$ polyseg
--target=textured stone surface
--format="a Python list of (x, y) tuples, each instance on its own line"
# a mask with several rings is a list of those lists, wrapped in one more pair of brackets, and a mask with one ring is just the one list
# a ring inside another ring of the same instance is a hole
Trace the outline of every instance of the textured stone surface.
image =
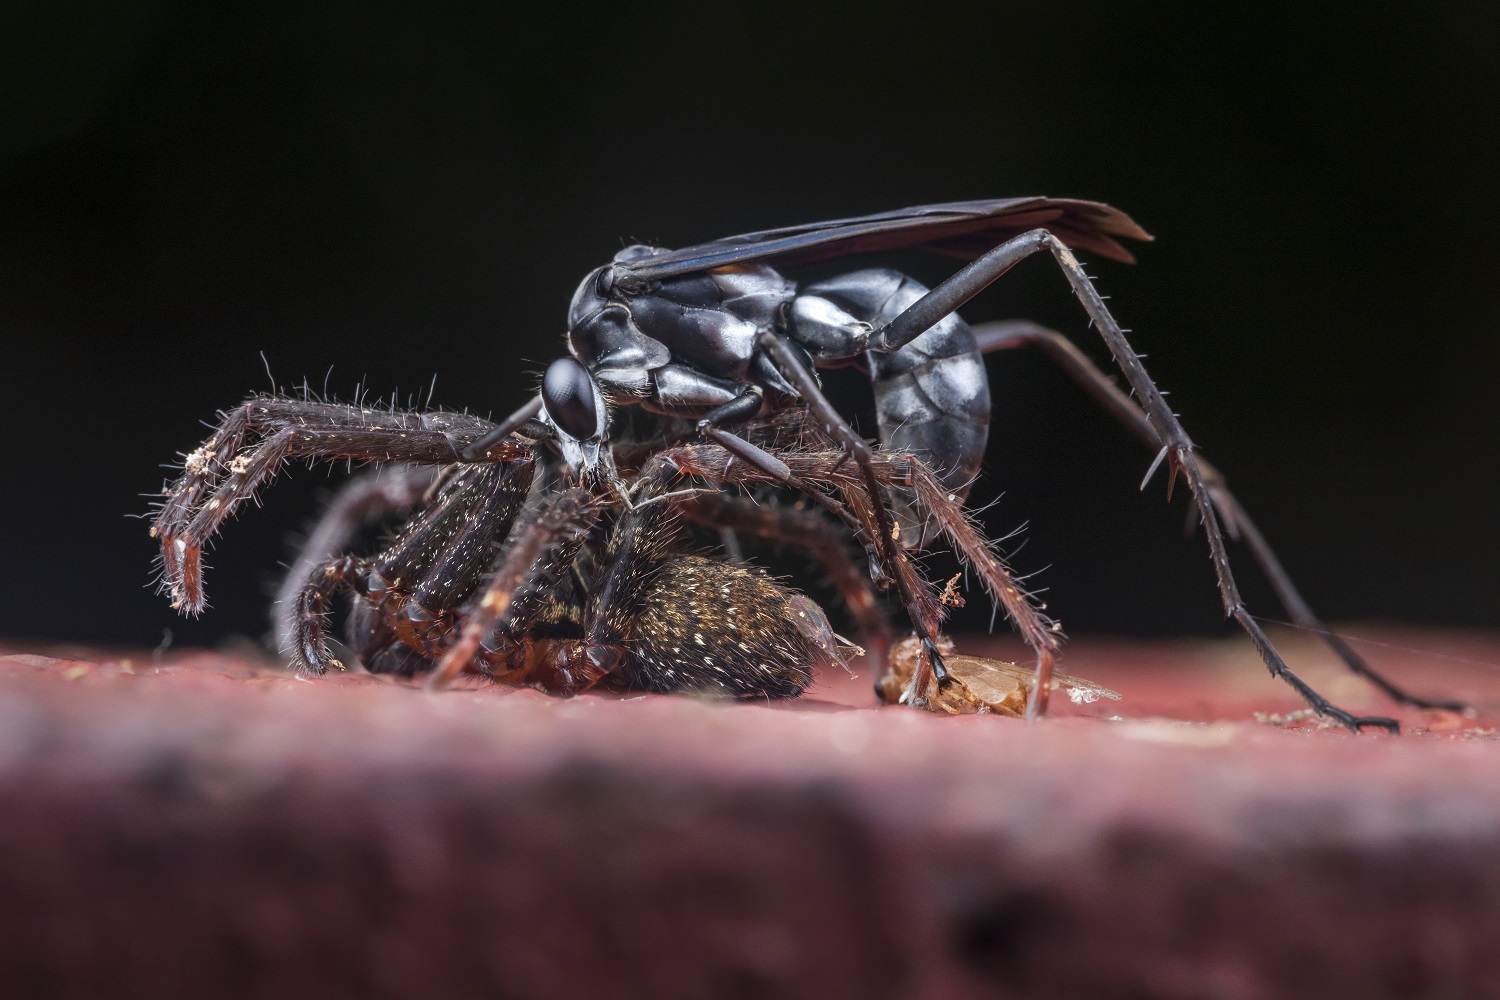
[[(661, 697), (553, 699), (531, 692), (477, 687), (438, 695), (364, 675), (300, 681), (266, 665), (209, 653), (127, 657), (60, 651), (0, 658), (0, 996), (429, 996), (963, 996), (1500, 996), (1500, 668), (1375, 649), (1376, 658), (1413, 686), (1472, 699), (1476, 717), (1402, 711), (1402, 738), (1256, 721), (1253, 714), (1299, 707), (1256, 663), (1246, 644), (1074, 644), (1063, 667), (1124, 693), (1124, 701), (1069, 706), (1041, 724), (869, 708), (868, 679), (826, 678), (797, 705), (727, 705)], [(1287, 651), (1326, 692), (1353, 709), (1387, 709), (1308, 644), (1291, 635)], [(1495, 637), (1380, 632), (1393, 643), (1493, 663), (1500, 660)]]

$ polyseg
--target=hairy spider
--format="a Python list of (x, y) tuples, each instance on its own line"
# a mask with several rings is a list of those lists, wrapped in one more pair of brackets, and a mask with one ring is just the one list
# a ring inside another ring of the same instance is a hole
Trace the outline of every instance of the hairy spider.
[[(371, 671), (410, 674), (441, 664), (430, 682), (439, 687), (464, 670), (564, 694), (599, 686), (612, 689), (717, 693), (740, 697), (790, 697), (803, 691), (816, 664), (844, 663), (846, 655), (818, 605), (754, 569), (682, 549), (675, 504), (699, 521), (806, 546), (825, 565), (864, 628), (886, 649), (890, 630), (849, 556), (808, 510), (757, 511), (732, 498), (672, 490), (685, 472), (668, 458), (652, 457), (629, 481), (629, 495), (618, 495), (595, 478), (586, 485), (541, 484), (536, 442), (514, 435), (481, 463), (452, 463), (453, 449), (491, 424), (449, 414), (398, 414), (310, 401), (260, 398), (233, 411), (205, 445), (192, 454), (156, 521), (167, 585), (180, 607), (202, 607), (200, 552), (224, 520), (291, 456), (450, 463), (436, 471), (399, 466), (385, 485), (362, 477), (345, 489), (298, 562), (302, 583), (290, 588), (277, 625), (295, 665), (316, 674), (341, 665), (328, 649), (325, 628), (328, 599), (341, 588), (357, 595), (351, 630), (356, 654)], [(391, 541), (373, 556), (325, 555), (347, 543), (357, 516), (421, 505)], [(453, 434), (455, 443), (437, 444), (442, 433)]]
[[(370, 669), (413, 673), (438, 660), (432, 683), (442, 685), (464, 670), (477, 669), (559, 690), (616, 683), (639, 664), (617, 649), (632, 630), (619, 623), (642, 604), (611, 603), (628, 566), (652, 567), (657, 579), (686, 556), (638, 555), (632, 548), (598, 557), (590, 536), (612, 523), (621, 531), (641, 520), (640, 510), (669, 503), (700, 524), (782, 540), (812, 552), (832, 578), (880, 663), (887, 660), (891, 634), (864, 579), (816, 513), (779, 503), (759, 508), (727, 495), (668, 488), (682, 477), (712, 488), (771, 489), (798, 493), (846, 526), (867, 552), (877, 584), (895, 587), (924, 645), (908, 684), (877, 680), (877, 693), (920, 706), (946, 677), (939, 654), (928, 649), (944, 618), (943, 600), (901, 547), (882, 543), (900, 534), (884, 498), (898, 495), (925, 537), (942, 535), (971, 567), (1038, 656), (1028, 715), (1044, 711), (1060, 634), (964, 511), (958, 497), (925, 462), (911, 454), (863, 443), (855, 463), (843, 435), (827, 433), (813, 406), (748, 422), (739, 434), (714, 436), (710, 444), (667, 429), (635, 446), (637, 471), (623, 478), (615, 463), (633, 449), (611, 442), (584, 483), (571, 485), (551, 474), (538, 481), (539, 444), (556, 435), (549, 424), (532, 420), (499, 439), (491, 421), (448, 412), (404, 413), (304, 400), (261, 397), (230, 411), (207, 442), (189, 455), (152, 528), (162, 547), (163, 583), (176, 607), (192, 613), (202, 608), (201, 550), (228, 517), (290, 458), (355, 460), (440, 469), (402, 474), (432, 479), (428, 501), (386, 550), (367, 560), (341, 555), (320, 566), (282, 614), (280, 632), (290, 639), (293, 660), (316, 672), (333, 665), (320, 625), (328, 599), (340, 587), (358, 593), (355, 646)], [(1376, 674), (1314, 616), (1216, 470), (1195, 459), (1199, 489), (1232, 535), (1245, 541), (1295, 621), (1317, 630), (1351, 667), (1400, 700), (1423, 707), (1460, 708), (1411, 696)], [(1148, 445), (1161, 440), (1144, 412), (1060, 335), (1024, 322), (975, 328), (985, 349), (1039, 344)], [(1249, 614), (1238, 616), (1269, 665), (1320, 712), (1356, 729), (1371, 725), (1396, 729), (1394, 719), (1354, 716), (1326, 701), (1289, 670)], [(334, 508), (322, 545), (345, 534), (353, 511), (367, 506), (357, 482)], [(731, 562), (694, 562), (693, 588), (734, 575)], [(648, 590), (648, 610), (665, 614), (676, 591)], [(579, 560), (599, 564), (593, 575), (568, 574)], [(403, 486), (393, 504), (409, 503), (414, 490)], [(1216, 566), (1228, 580), (1222, 548), (1215, 546)], [(671, 635), (669, 624), (647, 615), (645, 621)], [(297, 562), (304, 569), (315, 563), (316, 548)]]
[[(515, 601), (489, 625), (489, 641), (480, 640), (479, 656), (500, 680), (515, 679), (555, 691), (573, 691), (599, 685), (626, 690), (714, 693), (743, 697), (791, 697), (810, 684), (812, 666), (845, 664), (841, 643), (816, 603), (777, 584), (762, 571), (682, 549), (678, 539), (679, 518), (667, 501), (683, 472), (668, 458), (653, 458), (632, 482), (631, 507), (620, 510), (601, 544), (585, 547), (583, 561), (574, 564), (572, 601), (553, 600), (532, 627), (518, 628)], [(445, 671), (463, 667), (462, 638), (457, 652), (451, 652), (431, 683), (442, 684)], [(484, 636), (485, 601), (464, 632)]]

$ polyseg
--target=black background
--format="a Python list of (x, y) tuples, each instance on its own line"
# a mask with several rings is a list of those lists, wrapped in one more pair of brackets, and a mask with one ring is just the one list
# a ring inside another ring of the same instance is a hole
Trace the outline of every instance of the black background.
[[(215, 410), (269, 385), (261, 353), (282, 387), (307, 380), (340, 396), (426, 393), (435, 374), (437, 404), (506, 413), (523, 400), (541, 366), (560, 352), (564, 312), (576, 280), (628, 240), (679, 246), (745, 230), (950, 199), (1040, 193), (1096, 198), (1125, 208), (1158, 237), (1133, 266), (1090, 264), (1202, 451), (1224, 469), (1315, 605), (1329, 616), (1491, 625), (1499, 592), (1494, 377), (1500, 353), (1500, 15), (1492, 2), (1147, 6), (1118, 2), (986, 6), (984, 14), (929, 5), (711, 4), (504, 11), (496, 4), (347, 14), (340, 5), (22, 2), (0, 14), (0, 368), (6, 393), (0, 521), (0, 634), (155, 644), (166, 626), (191, 643), (262, 631), (268, 581), (328, 479), (296, 469), (232, 525), (210, 560), (211, 614), (184, 623), (149, 588), (153, 549), (140, 514), (167, 474), (160, 466), (197, 444)], [(985, 517), (997, 535), (1027, 522), (1016, 566), (1032, 571), (1070, 632), (1191, 632), (1223, 629), (1201, 540), (1182, 540), (1183, 505), (1135, 488), (1150, 458), (1043, 362), (1020, 354), (990, 360), (998, 403), (981, 502), (1004, 494)], [(1095, 358), (1104, 356), (1051, 263), (1032, 259), (966, 310), (971, 320), (1025, 314), (1073, 332)], [(1258, 611), (1277, 614), (1257, 581), (1247, 587)]]

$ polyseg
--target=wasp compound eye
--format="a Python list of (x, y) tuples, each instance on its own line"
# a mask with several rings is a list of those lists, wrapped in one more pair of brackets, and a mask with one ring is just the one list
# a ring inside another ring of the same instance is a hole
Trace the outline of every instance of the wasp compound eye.
[(565, 357), (551, 363), (542, 378), (541, 397), (546, 413), (556, 427), (576, 440), (586, 440), (600, 436), (602, 429), (594, 382), (587, 369), (574, 359)]

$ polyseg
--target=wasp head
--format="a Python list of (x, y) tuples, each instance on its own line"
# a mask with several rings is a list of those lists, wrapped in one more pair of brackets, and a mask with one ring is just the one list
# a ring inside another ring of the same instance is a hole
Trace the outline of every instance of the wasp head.
[(551, 363), (544, 374), (540, 393), (543, 419), (557, 431), (558, 444), (568, 465), (586, 472), (598, 464), (602, 444), (607, 437), (609, 420), (607, 403), (596, 381), (587, 368), (571, 357), (563, 357)]

